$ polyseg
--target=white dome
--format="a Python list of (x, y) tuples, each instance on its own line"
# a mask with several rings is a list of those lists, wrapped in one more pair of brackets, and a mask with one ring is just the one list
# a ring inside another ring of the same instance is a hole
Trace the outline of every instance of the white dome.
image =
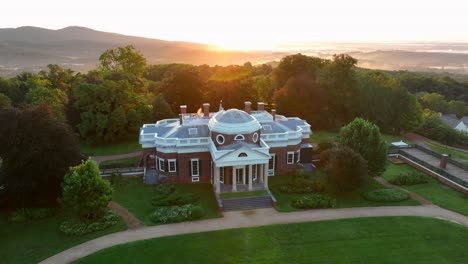
[(208, 124), (210, 130), (216, 132), (226, 134), (236, 134), (251, 133), (262, 128), (260, 124), (254, 117), (244, 111), (236, 109), (229, 109), (231, 110), (223, 111), (225, 110), (220, 111), (211, 118)]

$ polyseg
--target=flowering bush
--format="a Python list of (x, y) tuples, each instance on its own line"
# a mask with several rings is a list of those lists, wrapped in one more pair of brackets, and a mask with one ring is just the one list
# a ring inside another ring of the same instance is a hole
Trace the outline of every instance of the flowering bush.
[(336, 206), (336, 199), (330, 197), (326, 195), (320, 194), (308, 194), (295, 199), (292, 202), (292, 207), (302, 209), (323, 208), (331, 208)]
[(91, 221), (84, 220), (76, 218), (63, 222), (60, 226), (60, 231), (65, 234), (71, 236), (79, 236), (94, 232), (108, 228), (116, 224), (119, 220), (119, 216), (112, 212), (113, 211), (108, 210), (104, 216), (98, 219)]
[(201, 206), (189, 204), (185, 204), (187, 205), (161, 207), (157, 208), (154, 213), (150, 215), (150, 219), (155, 223), (163, 224), (179, 222), (201, 218), (205, 212)]

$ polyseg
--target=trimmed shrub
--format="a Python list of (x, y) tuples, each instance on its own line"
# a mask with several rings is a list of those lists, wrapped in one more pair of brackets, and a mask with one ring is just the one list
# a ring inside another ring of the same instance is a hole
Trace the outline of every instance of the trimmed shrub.
[(9, 221), (18, 223), (21, 222), (25, 222), (31, 220), (41, 219), (49, 217), (55, 214), (55, 209), (51, 208), (21, 208), (11, 213), (8, 219)]
[(409, 194), (403, 191), (396, 189), (377, 189), (379, 190), (374, 190), (363, 194), (363, 196), (366, 200), (376, 202), (397, 202), (409, 199)]
[(409, 172), (411, 173), (401, 174), (399, 175), (393, 179), (389, 180), (390, 183), (397, 185), (413, 185), (427, 183), (428, 179), (426, 175), (422, 173), (418, 172)]
[(162, 224), (179, 222), (201, 218), (205, 214), (204, 210), (201, 206), (189, 204), (178, 206), (172, 206), (160, 207), (155, 210), (154, 213), (150, 215), (150, 220), (155, 223)]
[(326, 195), (320, 194), (308, 194), (310, 195), (305, 195), (295, 199), (292, 202), (292, 207), (302, 209), (327, 208), (331, 208), (336, 207), (336, 199), (330, 197)]
[(157, 185), (155, 190), (155, 194), (152, 198), (151, 202), (153, 206), (167, 206), (182, 205), (194, 203), (200, 198), (195, 195), (191, 194), (185, 194), (180, 191), (175, 184), (169, 183), (167, 184), (161, 184)]
[(112, 211), (108, 210), (106, 214), (102, 217), (93, 221), (88, 221), (77, 218), (72, 219), (64, 222), (60, 225), (60, 231), (65, 234), (71, 236), (79, 236), (87, 234), (106, 229), (118, 223), (120, 217)]
[(280, 192), (285, 193), (292, 193), (301, 194), (305, 193), (322, 192), (324, 191), (326, 187), (326, 183), (324, 181), (316, 180), (311, 180), (304, 179), (300, 180), (297, 180), (292, 183), (285, 185), (280, 186), (279, 188)]

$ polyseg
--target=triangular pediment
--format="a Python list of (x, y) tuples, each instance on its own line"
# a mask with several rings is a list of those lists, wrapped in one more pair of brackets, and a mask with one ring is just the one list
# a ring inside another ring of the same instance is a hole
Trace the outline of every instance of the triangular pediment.
[(230, 166), (246, 164), (256, 164), (267, 163), (271, 155), (246, 147), (241, 147), (234, 150), (228, 153), (227, 153), (215, 160), (215, 163), (219, 166)]

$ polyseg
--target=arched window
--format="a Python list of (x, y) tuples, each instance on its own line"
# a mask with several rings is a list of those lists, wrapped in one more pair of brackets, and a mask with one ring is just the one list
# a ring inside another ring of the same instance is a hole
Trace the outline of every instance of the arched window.
[(245, 140), (245, 137), (243, 135), (239, 134), (237, 135), (236, 135), (234, 139), (237, 140)]
[(225, 140), (224, 136), (220, 134), (216, 136), (216, 139), (217, 143), (221, 145), (224, 144)]
[(243, 152), (244, 153), (241, 153), (237, 156), (240, 157), (247, 157), (247, 154)]

